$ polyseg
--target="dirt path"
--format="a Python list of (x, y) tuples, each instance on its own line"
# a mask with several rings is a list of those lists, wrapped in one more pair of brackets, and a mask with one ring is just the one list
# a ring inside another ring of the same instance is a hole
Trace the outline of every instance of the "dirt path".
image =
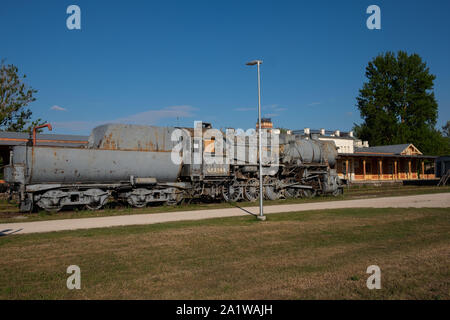
[[(191, 220), (197, 220), (223, 217), (244, 216), (250, 213), (257, 214), (260, 208), (256, 207), (218, 209), (191, 211), (184, 211), (161, 213), (128, 215), (118, 216), (74, 219), (68, 219), (44, 221), (0, 224), (0, 235), (33, 233), (96, 228), (132, 225), (141, 225), (176, 221)], [(347, 208), (365, 208), (369, 207), (380, 208), (437, 207), (450, 208), (450, 193), (441, 193), (437, 194), (432, 194), (392, 197), (365, 199), (321, 202), (300, 204), (278, 205), (266, 206), (263, 211), (267, 214), (285, 212)]]

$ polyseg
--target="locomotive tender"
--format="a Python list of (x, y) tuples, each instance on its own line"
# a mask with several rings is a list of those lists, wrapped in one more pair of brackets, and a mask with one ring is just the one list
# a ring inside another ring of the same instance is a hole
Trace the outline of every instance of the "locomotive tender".
[[(258, 163), (234, 158), (229, 162), (211, 163), (182, 161), (178, 163), (173, 161), (173, 150), (184, 139), (184, 144), (190, 151), (211, 154), (222, 158), (223, 154), (214, 149), (222, 146), (220, 139), (195, 135), (179, 140), (173, 140), (174, 131), (181, 128), (115, 124), (108, 124), (94, 128), (89, 138), (88, 146), (82, 147), (15, 146), (11, 152), (10, 163), (4, 170), (5, 181), (9, 186), (11, 192), (18, 192), (21, 212), (28, 212), (37, 207), (49, 211), (56, 212), (65, 207), (86, 207), (93, 210), (101, 208), (112, 198), (135, 207), (143, 207), (151, 203), (162, 203), (174, 205), (186, 200), (199, 199), (221, 199), (234, 202), (242, 200), (253, 201), (259, 199)], [(343, 188), (334, 168), (336, 161), (337, 153), (334, 142), (317, 140), (313, 135), (307, 138), (288, 134), (278, 134), (279, 145), (276, 145), (276, 161), (263, 163), (264, 187), (264, 197), (271, 200), (296, 197), (311, 197), (317, 194), (342, 194)], [(245, 142), (247, 160), (253, 149)], [(211, 128), (209, 124), (203, 124), (200, 129), (202, 133)], [(186, 132), (193, 133), (194, 129), (182, 128)]]

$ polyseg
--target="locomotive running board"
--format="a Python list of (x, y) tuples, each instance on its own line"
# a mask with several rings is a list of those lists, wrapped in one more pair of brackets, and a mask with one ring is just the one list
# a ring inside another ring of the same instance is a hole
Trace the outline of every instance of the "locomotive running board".
[(62, 188), (113, 188), (122, 186), (125, 184), (117, 183), (115, 184), (37, 184), (27, 185), (26, 188), (26, 192), (32, 192), (30, 193)]

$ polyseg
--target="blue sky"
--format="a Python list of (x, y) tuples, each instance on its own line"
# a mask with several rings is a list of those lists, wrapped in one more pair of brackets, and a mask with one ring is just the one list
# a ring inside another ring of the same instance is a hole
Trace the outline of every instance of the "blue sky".
[[(435, 92), (439, 105), (439, 129), (450, 118), (450, 27), (448, 20), (450, 1), (249, 1), (131, 1), (42, 1), (2, 0), (0, 11), (0, 58), (5, 58), (27, 75), (27, 83), (38, 90), (37, 100), (30, 105), (34, 115), (53, 123), (55, 133), (89, 134), (91, 128), (105, 122), (118, 122), (160, 125), (179, 125), (192, 126), (195, 119), (213, 123), (215, 127), (253, 128), (257, 115), (257, 83), (256, 68), (244, 65), (248, 60), (261, 59), (263, 115), (273, 118), (275, 126), (296, 129), (305, 127), (348, 130), (361, 121), (356, 105), (356, 97), (363, 83), (365, 67), (372, 58), (382, 52), (403, 50), (421, 55), (436, 76)], [(71, 3), (81, 7), (81, 30), (68, 30), (66, 26), (66, 9)], [(373, 3), (381, 7), (381, 30), (368, 30), (366, 8)]]

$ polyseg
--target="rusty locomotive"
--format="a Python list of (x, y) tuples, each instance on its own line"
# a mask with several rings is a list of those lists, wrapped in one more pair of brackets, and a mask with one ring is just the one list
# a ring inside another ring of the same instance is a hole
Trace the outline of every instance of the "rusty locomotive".
[[(111, 198), (138, 208), (151, 204), (166, 204), (173, 205), (194, 199), (220, 199), (234, 202), (242, 200), (255, 201), (259, 196), (257, 163), (235, 158), (219, 163), (200, 163), (185, 161), (186, 157), (180, 162), (173, 161), (174, 148), (183, 140), (195, 156), (195, 152), (215, 154), (216, 157), (224, 157), (217, 149), (222, 146), (220, 139), (191, 136), (173, 140), (175, 127), (165, 127), (113, 124), (108, 124), (93, 128), (87, 147), (67, 147), (15, 146), (11, 152), (11, 162), (4, 170), (5, 180), (9, 186), (11, 193), (17, 193), (20, 203), (20, 211), (27, 212), (37, 208), (55, 212), (65, 207), (86, 207), (93, 210), (102, 208)], [(317, 194), (329, 194), (338, 195), (343, 192), (343, 187), (334, 167), (336, 162), (337, 152), (333, 142), (319, 140), (312, 137), (302, 137), (294, 135), (277, 133), (279, 142), (276, 146), (276, 158), (263, 163), (264, 188), (264, 198), (272, 200), (281, 198), (304, 197), (312, 197)], [(209, 124), (204, 124), (199, 128), (202, 132), (211, 128)], [(247, 156), (251, 153), (244, 139)], [(185, 132), (193, 133), (194, 129), (184, 128)]]

